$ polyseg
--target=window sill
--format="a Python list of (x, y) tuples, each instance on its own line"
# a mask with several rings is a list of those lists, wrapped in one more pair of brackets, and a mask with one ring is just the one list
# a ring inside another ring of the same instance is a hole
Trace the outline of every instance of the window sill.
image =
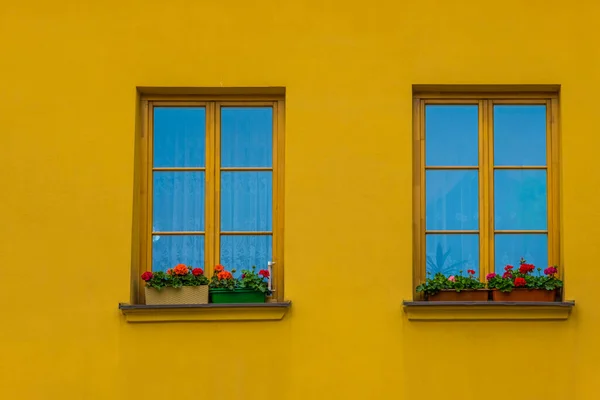
[(119, 304), (119, 308), (125, 316), (127, 322), (137, 323), (138, 322), (176, 322), (197, 321), (201, 322), (220, 321), (258, 321), (281, 320), (288, 310), (291, 305), (291, 301), (286, 302), (243, 304), (219, 304), (183, 305), (141, 305)]
[(500, 321), (513, 320), (567, 320), (574, 306), (575, 301), (555, 302), (440, 302), (417, 301), (403, 301), (403, 308), (410, 321), (453, 321), (476, 320)]

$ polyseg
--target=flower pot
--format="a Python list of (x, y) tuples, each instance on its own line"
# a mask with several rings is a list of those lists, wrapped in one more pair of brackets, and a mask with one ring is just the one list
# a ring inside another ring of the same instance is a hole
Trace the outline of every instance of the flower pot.
[(428, 297), (428, 301), (488, 301), (488, 295), (489, 291), (486, 289), (478, 289), (476, 290), (469, 289), (458, 292), (454, 290), (443, 290), (435, 294)]
[(259, 291), (250, 290), (246, 289), (239, 289), (231, 290), (219, 288), (217, 289), (210, 289), (210, 295), (211, 303), (219, 303), (223, 304), (228, 303), (265, 303), (265, 294)]
[(202, 285), (200, 286), (184, 286), (180, 288), (166, 287), (159, 290), (152, 288), (145, 287), (145, 295), (146, 305), (184, 304), (208, 304), (208, 285)]
[(556, 290), (534, 289), (515, 288), (510, 292), (502, 292), (499, 290), (493, 290), (492, 295), (493, 301), (515, 302), (519, 301), (528, 302), (554, 302), (556, 298)]

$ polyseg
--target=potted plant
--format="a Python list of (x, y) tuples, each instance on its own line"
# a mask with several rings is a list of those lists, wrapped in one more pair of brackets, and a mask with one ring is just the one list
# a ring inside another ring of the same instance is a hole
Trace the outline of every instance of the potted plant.
[(474, 270), (467, 270), (467, 276), (463, 276), (463, 271), (459, 271), (459, 274), (447, 277), (442, 273), (435, 274), (433, 278), (427, 278), (425, 283), (420, 285), (416, 289), (417, 292), (424, 292), (426, 300), (431, 301), (488, 301), (488, 291), (483, 283), (476, 279)]
[(492, 290), (492, 297), (494, 301), (507, 301), (552, 302), (556, 300), (556, 296), (557, 290), (563, 286), (563, 282), (557, 276), (558, 270), (556, 266), (551, 266), (545, 269), (542, 276), (541, 268), (537, 268), (537, 275), (532, 274), (536, 269), (534, 265), (527, 263), (525, 259), (521, 258), (519, 268), (515, 270), (512, 265), (505, 266), (503, 276), (492, 273), (487, 275), (488, 288)]
[(203, 269), (189, 267), (183, 264), (179, 264), (172, 269), (168, 269), (166, 273), (162, 271), (154, 272), (146, 271), (140, 277), (146, 282), (145, 287), (145, 299), (147, 305), (168, 304), (208, 304), (208, 285), (209, 281), (207, 277), (203, 275)]
[(222, 265), (216, 265), (210, 284), (210, 295), (212, 303), (264, 303), (267, 295), (272, 294), (268, 288), (268, 279), (270, 276), (269, 270), (261, 270), (256, 274), (254, 265), (251, 270), (243, 270), (240, 278), (234, 278), (232, 274), (236, 272), (235, 268), (230, 272), (226, 270)]

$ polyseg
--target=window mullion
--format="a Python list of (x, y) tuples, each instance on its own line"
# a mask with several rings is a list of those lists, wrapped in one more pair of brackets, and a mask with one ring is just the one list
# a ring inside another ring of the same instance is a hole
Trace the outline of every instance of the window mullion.
[(205, 186), (206, 188), (205, 199), (206, 208), (205, 213), (206, 217), (205, 237), (204, 235), (205, 245), (205, 275), (210, 278), (212, 274), (215, 263), (214, 245), (215, 239), (215, 146), (216, 148), (215, 139), (216, 124), (215, 111), (215, 106), (214, 102), (208, 102), (206, 106), (207, 108), (206, 113), (207, 117), (206, 124), (206, 165)]
[(478, 144), (479, 156), (478, 163), (479, 167), (478, 171), (479, 193), (479, 251), (480, 255), (479, 266), (479, 275), (480, 281), (484, 281), (486, 276), (489, 271), (489, 266), (487, 252), (487, 202), (487, 170), (486, 168), (487, 154), (486, 129), (486, 105), (484, 100), (479, 100), (478, 105), (478, 114), (479, 118), (478, 129)]
[(212, 257), (213, 261), (213, 266), (220, 263), (220, 234), (221, 230), (220, 226), (221, 216), (220, 218), (221, 190), (221, 107), (221, 103), (215, 101), (214, 106), (214, 146), (213, 163), (214, 167), (213, 182), (213, 221), (214, 221)]
[(486, 142), (486, 165), (485, 169), (486, 173), (487, 196), (487, 200), (485, 204), (487, 227), (486, 231), (487, 255), (488, 273), (495, 272), (495, 251), (494, 246), (495, 240), (494, 229), (495, 225), (494, 218), (494, 158), (493, 105), (493, 101), (489, 100), (485, 100), (485, 121), (486, 133), (484, 139)]

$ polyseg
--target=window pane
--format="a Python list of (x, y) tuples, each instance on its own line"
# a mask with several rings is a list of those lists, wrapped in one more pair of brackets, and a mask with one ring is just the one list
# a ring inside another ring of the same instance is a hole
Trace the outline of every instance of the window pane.
[(154, 172), (153, 187), (153, 231), (204, 231), (205, 207), (205, 172)]
[(272, 172), (221, 172), (221, 231), (272, 231)]
[(271, 107), (223, 107), (221, 111), (221, 166), (226, 167), (272, 167), (272, 158), (273, 113)]
[(153, 236), (152, 249), (152, 271), (165, 271), (180, 263), (182, 263), (188, 266), (204, 268), (204, 235), (191, 236), (175, 235), (163, 235), (159, 236)]
[(478, 230), (478, 171), (468, 170), (428, 170), (426, 174), (426, 229), (431, 230)]
[(176, 107), (156, 107), (154, 111), (154, 141), (153, 145), (154, 155), (154, 167), (205, 167), (205, 131), (206, 127), (205, 108), (201, 107), (190, 108)]
[(543, 269), (548, 266), (548, 246), (547, 235), (543, 234), (495, 234), (495, 273), (503, 273), (505, 265), (513, 265), (516, 269), (522, 256), (527, 262)]
[(244, 235), (222, 235), (220, 245), (220, 263), (230, 270), (235, 268), (237, 272), (236, 276), (240, 274), (242, 269), (249, 269), (253, 266), (256, 266), (257, 270), (266, 269), (268, 265), (268, 262), (272, 260), (272, 237), (269, 235), (256, 236)]
[(496, 170), (494, 174), (494, 214), (495, 230), (547, 230), (547, 186), (545, 170)]
[(494, 110), (494, 164), (500, 166), (519, 166), (546, 165), (546, 105), (495, 105)]
[(427, 234), (426, 240), (427, 272), (433, 274), (440, 272), (449, 275), (458, 274), (460, 270), (465, 274), (468, 269), (475, 269), (477, 276), (479, 273), (479, 238), (477, 234)]
[(425, 111), (425, 149), (427, 166), (478, 166), (478, 105), (427, 105)]

